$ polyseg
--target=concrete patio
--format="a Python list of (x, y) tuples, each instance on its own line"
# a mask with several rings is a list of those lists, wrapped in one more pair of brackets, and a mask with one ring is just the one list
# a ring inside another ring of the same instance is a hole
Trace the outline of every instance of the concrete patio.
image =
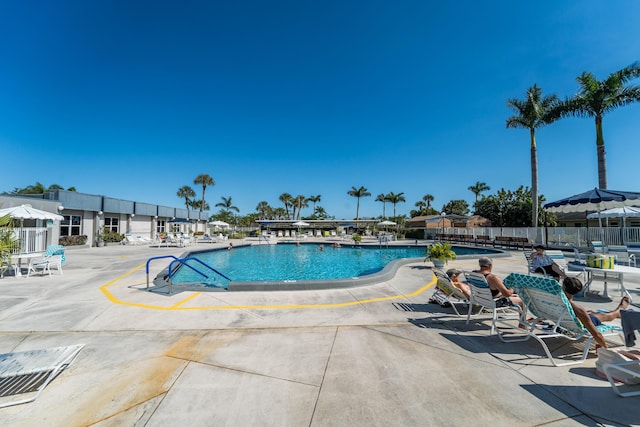
[[(553, 368), (537, 342), (504, 344), (497, 336), (490, 336), (487, 318), (466, 323), (464, 318), (455, 317), (453, 310), (428, 303), (434, 282), (430, 263), (417, 262), (400, 267), (394, 279), (374, 285), (338, 290), (255, 292), (182, 292), (169, 296), (146, 291), (145, 263), (150, 256), (182, 254), (186, 248), (161, 248), (141, 246), (111, 246), (100, 248), (68, 249), (64, 275), (0, 278), (0, 354), (81, 343), (86, 345), (72, 365), (48, 385), (36, 402), (0, 409), (0, 421), (7, 426), (305, 426), (403, 426), (486, 425), (501, 426), (640, 425), (638, 398), (619, 398), (606, 381), (595, 375), (595, 351), (584, 364)], [(521, 251), (494, 260), (494, 271), (502, 277), (513, 271), (526, 273), (527, 268)], [(609, 287), (613, 302), (593, 295), (579, 301), (589, 308), (613, 309), (621, 297), (614, 286)], [(625, 277), (625, 284), (637, 304), (640, 299), (640, 277)], [(458, 259), (448, 266), (469, 270), (477, 267), (476, 259)], [(169, 263), (153, 263), (152, 277)], [(567, 352), (579, 352), (580, 345), (566, 348)]]

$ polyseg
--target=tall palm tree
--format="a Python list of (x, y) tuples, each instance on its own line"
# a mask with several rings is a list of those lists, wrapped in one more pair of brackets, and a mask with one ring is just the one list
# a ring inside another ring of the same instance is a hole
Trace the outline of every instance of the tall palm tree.
[(479, 195), (483, 192), (488, 190), (489, 192), (490, 188), (487, 184), (483, 182), (477, 181), (475, 185), (468, 187), (469, 190), (474, 193), (475, 196), (474, 209), (477, 204)]
[(196, 196), (196, 194), (194, 190), (189, 186), (184, 185), (180, 188), (177, 193), (177, 197), (184, 198), (185, 202), (186, 209), (189, 210), (190, 203), (190, 199)]
[(640, 62), (635, 62), (629, 66), (611, 74), (603, 81), (597, 80), (594, 75), (585, 71), (577, 79), (580, 89), (579, 93), (562, 104), (560, 112), (561, 116), (595, 117), (598, 172), (598, 184), (600, 189), (607, 189), (607, 177), (605, 145), (603, 135), (602, 123), (603, 115), (617, 108), (640, 100), (640, 86), (624, 86), (628, 81), (640, 76)]
[(258, 211), (259, 219), (268, 219), (269, 212), (271, 211), (271, 208), (267, 201), (260, 201), (256, 208), (257, 213)]
[(524, 128), (529, 130), (530, 136), (530, 154), (532, 185), (531, 184), (532, 207), (531, 220), (534, 227), (538, 226), (538, 171), (537, 148), (535, 133), (535, 129), (551, 123), (559, 118), (557, 114), (559, 102), (558, 97), (554, 94), (543, 97), (541, 88), (535, 84), (526, 91), (526, 99), (522, 100), (516, 99), (511, 99), (507, 100), (507, 106), (511, 108), (517, 115), (510, 117), (506, 120), (506, 128)]
[(215, 207), (220, 207), (227, 212), (229, 212), (232, 210), (236, 212), (239, 212), (239, 208), (234, 205), (233, 206), (232, 198), (231, 196), (227, 198), (225, 197), (221, 197), (222, 201), (216, 204)]
[(313, 203), (313, 213), (315, 216), (316, 210), (316, 204), (321, 201), (321, 195), (311, 195), (313, 196), (309, 196), (307, 200)]
[(419, 209), (418, 213), (418, 217), (419, 216), (423, 215), (427, 205), (424, 201), (420, 200), (421, 201), (417, 201), (414, 205), (415, 206)]
[(434, 199), (434, 196), (430, 194), (425, 194), (427, 195), (424, 195), (422, 200), (426, 202), (427, 204), (427, 209), (431, 208), (431, 203)]
[(283, 193), (279, 196), (279, 200), (284, 204), (285, 208), (286, 215), (286, 219), (290, 219), (289, 216), (289, 207), (292, 206), (293, 198), (289, 193)]
[[(293, 200), (293, 218), (296, 219), (300, 219), (301, 213), (302, 208), (308, 206), (307, 198), (303, 195), (297, 195)], [(297, 213), (297, 218), (296, 215), (296, 211)]]
[(356, 222), (359, 218), (359, 212), (360, 198), (363, 197), (367, 197), (371, 196), (371, 193), (363, 186), (362, 185), (359, 189), (352, 185), (352, 189), (348, 191), (348, 195), (358, 198), (357, 199)]
[(205, 195), (206, 187), (215, 185), (215, 183), (213, 179), (210, 175), (206, 174), (200, 174), (194, 179), (194, 184), (201, 184), (202, 186), (202, 196), (200, 208), (200, 212), (202, 212), (205, 206)]
[(393, 203), (394, 219), (396, 216), (396, 209), (397, 203), (404, 202), (406, 201), (403, 192), (396, 194), (392, 192), (390, 192), (387, 196), (389, 202)]
[(383, 212), (382, 219), (385, 219), (386, 217), (386, 207), (387, 197), (385, 194), (381, 193), (382, 194), (377, 195), (375, 201), (378, 202), (382, 202), (383, 204)]

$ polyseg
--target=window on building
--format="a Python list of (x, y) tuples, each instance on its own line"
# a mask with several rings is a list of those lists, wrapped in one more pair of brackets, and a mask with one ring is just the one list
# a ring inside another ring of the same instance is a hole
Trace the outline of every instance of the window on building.
[(117, 233), (119, 232), (119, 218), (111, 217), (105, 217), (104, 222), (104, 229), (107, 230)]
[(157, 223), (156, 228), (156, 232), (158, 233), (162, 233), (166, 231), (166, 224), (164, 220), (158, 220)]
[(60, 232), (60, 236), (79, 236), (81, 231), (81, 217), (77, 215), (64, 215), (64, 220), (61, 221)]

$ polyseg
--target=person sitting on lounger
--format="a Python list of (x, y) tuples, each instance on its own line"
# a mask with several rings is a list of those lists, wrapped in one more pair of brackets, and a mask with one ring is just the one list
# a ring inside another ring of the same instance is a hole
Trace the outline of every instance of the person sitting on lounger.
[(483, 274), (491, 291), (492, 296), (495, 298), (502, 297), (496, 301), (496, 306), (501, 307), (515, 305), (519, 305), (524, 310), (525, 308), (523, 302), (516, 294), (514, 290), (506, 287), (501, 279), (497, 275), (492, 273), (492, 260), (487, 257), (480, 257), (478, 261), (480, 268), (477, 272)]
[(545, 253), (545, 247), (541, 245), (534, 246), (535, 251), (531, 254), (530, 259), (532, 269), (536, 272), (549, 275), (555, 279), (559, 281), (560, 277), (564, 278), (567, 277), (560, 267)]
[(459, 277), (462, 272), (457, 269), (449, 269), (446, 273), (449, 277), (454, 285), (463, 293), (468, 300), (472, 299), (471, 298), (470, 290), (468, 285), (459, 281)]
[(582, 291), (583, 285), (579, 279), (574, 277), (566, 277), (563, 281), (563, 289), (577, 317), (584, 326), (591, 334), (599, 346), (607, 348), (607, 344), (603, 336), (596, 327), (600, 325), (604, 322), (610, 321), (621, 317), (620, 310), (628, 309), (629, 301), (628, 296), (623, 296), (620, 303), (615, 310), (604, 312), (600, 312), (588, 310), (574, 302), (573, 297)]

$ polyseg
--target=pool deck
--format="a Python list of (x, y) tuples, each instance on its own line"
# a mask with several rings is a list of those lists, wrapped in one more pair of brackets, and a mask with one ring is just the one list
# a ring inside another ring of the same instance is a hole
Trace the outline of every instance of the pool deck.
[[(183, 254), (188, 248), (163, 248), (140, 246), (111, 246), (100, 248), (68, 249), (63, 276), (54, 270), (52, 277), (6, 277), (0, 280), (0, 354), (82, 343), (86, 345), (72, 365), (49, 384), (35, 402), (0, 409), (0, 419), (5, 426), (263, 426), (369, 426), (484, 425), (501, 426), (640, 425), (638, 398), (619, 398), (606, 381), (595, 375), (595, 352), (583, 364), (553, 368), (536, 341), (506, 344), (489, 334), (488, 321), (475, 319), (468, 325), (450, 309), (427, 303), (434, 285), (430, 262), (417, 262), (401, 266), (393, 278), (382, 283), (348, 289), (262, 292), (180, 292), (170, 296), (146, 291), (145, 262), (152, 256)], [(527, 272), (522, 252), (513, 251), (508, 257), (494, 258), (494, 271), (502, 277), (511, 272)], [(613, 309), (619, 301), (618, 288), (610, 285), (611, 302), (593, 294), (579, 301), (588, 308)], [(636, 304), (640, 301), (640, 277), (628, 276), (624, 281)], [(469, 270), (477, 267), (476, 259), (458, 259), (447, 266)], [(169, 263), (160, 261), (151, 264), (151, 279)]]

